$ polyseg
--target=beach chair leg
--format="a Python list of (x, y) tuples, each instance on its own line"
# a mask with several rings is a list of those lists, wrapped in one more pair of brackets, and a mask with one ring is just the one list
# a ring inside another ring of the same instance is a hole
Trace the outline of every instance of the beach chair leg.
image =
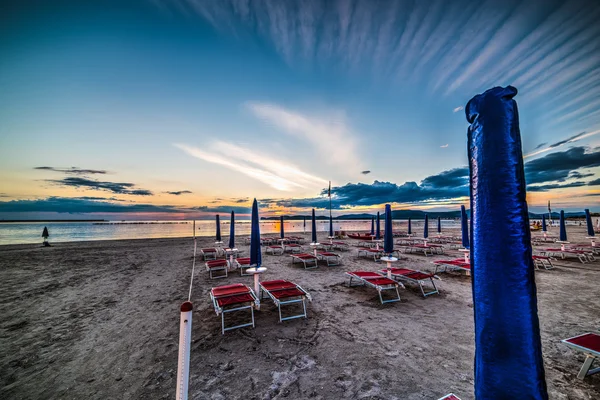
[(591, 355), (588, 354), (585, 361), (584, 362), (578, 375), (576, 376), (580, 379), (584, 379), (586, 376), (594, 374), (600, 372), (600, 366), (599, 368), (591, 369), (593, 363), (595, 359), (595, 356)]
[(278, 304), (279, 319), (279, 323), (283, 322), (282, 321), (281, 305), (281, 303)]

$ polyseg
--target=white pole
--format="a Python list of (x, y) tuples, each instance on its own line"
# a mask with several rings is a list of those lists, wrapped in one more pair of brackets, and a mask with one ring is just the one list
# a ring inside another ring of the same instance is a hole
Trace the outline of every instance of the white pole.
[(194, 240), (196, 236), (195, 234), (196, 230), (195, 229), (195, 220), (193, 220), (193, 236)]
[(190, 355), (191, 330), (192, 326), (192, 314), (193, 306), (190, 301), (186, 301), (181, 305), (180, 324), (179, 352), (176, 397), (177, 400), (188, 400), (189, 375)]
[[(254, 287), (255, 293), (258, 297), (259, 293), (259, 277), (260, 273), (255, 273), (254, 276)], [(257, 270), (258, 272), (258, 267)]]

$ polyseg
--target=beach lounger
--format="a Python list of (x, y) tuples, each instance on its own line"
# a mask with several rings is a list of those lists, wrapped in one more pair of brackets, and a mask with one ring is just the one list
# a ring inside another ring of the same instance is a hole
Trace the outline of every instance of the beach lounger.
[[(229, 330), (250, 326), (254, 327), (254, 306), (258, 307), (260, 303), (254, 292), (246, 285), (240, 283), (229, 285), (216, 287), (211, 289), (210, 296), (213, 303), (214, 309), (217, 315), (221, 315), (222, 325), (222, 334)], [(246, 323), (230, 327), (225, 327), (225, 314), (240, 311), (250, 309), (251, 313), (251, 322)]]
[[(410, 269), (402, 268), (392, 268), (391, 271), (392, 279), (399, 280), (418, 284), (422, 293), (423, 297), (426, 297), (433, 294), (439, 294), (439, 291), (435, 285), (434, 280), (433, 282), (434, 275), (429, 273), (424, 272)], [(425, 291), (423, 286), (428, 280), (433, 288), (433, 290)], [(382, 275), (387, 275), (387, 268), (380, 271)]]
[(292, 264), (293, 264), (297, 261), (299, 261), (303, 263), (305, 269), (310, 269), (318, 267), (318, 259), (315, 255), (306, 253), (302, 253), (298, 254), (291, 254), (292, 260)]
[(333, 266), (340, 265), (341, 263), (341, 256), (335, 253), (324, 251), (320, 251), (322, 252), (317, 252), (317, 258), (321, 261), (325, 261), (327, 264), (327, 266)]
[(305, 250), (303, 248), (300, 244), (288, 243), (290, 244), (286, 244), (283, 246), (283, 250), (284, 252), (297, 253), (301, 253)]
[(234, 260), (234, 267), (240, 269), (240, 276), (248, 276), (252, 275), (252, 274), (245, 273), (245, 271), (253, 266), (250, 263), (250, 259), (249, 257), (247, 258), (238, 258)]
[(450, 393), (439, 399), (437, 400), (462, 400), (454, 394), (452, 393)]
[(539, 250), (539, 252), (545, 255), (549, 256), (553, 256), (560, 255), (561, 259), (566, 259), (565, 254), (573, 255), (577, 257), (581, 263), (588, 263), (589, 261), (586, 251), (568, 249), (554, 248), (546, 248), (548, 249)]
[(600, 372), (600, 367), (592, 369), (592, 365), (596, 358), (600, 357), (600, 335), (596, 333), (587, 333), (574, 337), (562, 340), (566, 345), (574, 349), (582, 352), (586, 354), (586, 358), (577, 376), (579, 379), (583, 379), (587, 376), (595, 374)]
[(350, 246), (345, 242), (337, 241), (333, 241), (332, 244), (332, 249), (341, 250), (341, 251), (345, 251), (349, 250)]
[[(263, 299), (263, 293), (266, 293), (271, 299), (277, 307), (279, 312), (279, 322), (292, 319), (307, 317), (306, 306), (306, 300), (311, 301), (310, 294), (303, 289), (298, 285), (292, 282), (285, 280), (274, 280), (272, 281), (264, 281), (259, 284), (261, 289), (260, 298), (261, 302)], [(296, 304), (301, 302), (303, 311), (301, 314), (297, 314), (285, 317), (282, 317), (281, 305), (285, 305)]]
[[(378, 292), (381, 304), (400, 301), (400, 296), (398, 290), (399, 283), (395, 281), (382, 276), (378, 273), (365, 271), (346, 272), (349, 277), (348, 287), (352, 287), (352, 281), (354, 280), (358, 281), (362, 285), (368, 286), (377, 290)], [(396, 297), (394, 297), (384, 300), (382, 294), (383, 291), (395, 291)]]
[(373, 257), (374, 261), (377, 261), (384, 254), (384, 250), (382, 248), (378, 249), (365, 247), (362, 247), (358, 249), (358, 257), (364, 256), (369, 258)]
[(553, 269), (554, 267), (552, 260), (556, 260), (551, 257), (547, 256), (533, 255), (535, 256), (532, 256), (534, 263), (534, 264), (537, 269), (542, 268), (549, 270)]
[(218, 253), (218, 249), (214, 248), (201, 248), (199, 252), (199, 254), (202, 258), (203, 260), (207, 260), (211, 259), (215, 260), (217, 257)]
[(265, 247), (265, 253), (268, 254), (276, 255), (277, 254), (281, 255), (284, 254), (284, 249), (282, 246), (278, 245), (270, 245)]
[(460, 270), (465, 271), (470, 276), (471, 267), (469, 262), (465, 262), (464, 258), (459, 259), (449, 260), (437, 260), (432, 262), (437, 266), (434, 272), (434, 275), (437, 274), (439, 266), (444, 268), (444, 270), (438, 272), (444, 272), (448, 270), (448, 269), (453, 270)]
[[(209, 260), (205, 262), (206, 267), (209, 274), (210, 279), (224, 278), (228, 277), (229, 261), (224, 259), (218, 260)], [(214, 275), (215, 273), (221, 271), (223, 271), (218, 275)]]

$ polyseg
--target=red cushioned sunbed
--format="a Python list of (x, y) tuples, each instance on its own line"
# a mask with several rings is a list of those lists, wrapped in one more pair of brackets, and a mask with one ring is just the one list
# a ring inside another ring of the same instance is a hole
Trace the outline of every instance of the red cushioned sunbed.
[[(373, 288), (377, 290), (382, 304), (390, 302), (395, 302), (400, 301), (400, 296), (398, 290), (399, 283), (395, 281), (382, 276), (378, 273), (366, 271), (355, 271), (346, 273), (349, 277), (348, 287), (351, 287), (353, 280), (359, 281), (361, 285), (365, 285)], [(382, 291), (395, 291), (396, 297), (384, 300), (382, 296)]]
[[(260, 300), (263, 301), (263, 293), (266, 293), (273, 301), (278, 308), (279, 314), (279, 321), (281, 322), (285, 320), (307, 317), (305, 300), (311, 301), (310, 294), (295, 283), (285, 280), (274, 280), (272, 281), (264, 281), (259, 284), (261, 289), (260, 296)], [(295, 304), (293, 303), (302, 303), (303, 313), (282, 318), (281, 305)]]
[(587, 333), (574, 337), (562, 340), (566, 345), (576, 350), (586, 353), (586, 359), (578, 375), (578, 378), (583, 379), (587, 376), (595, 374), (600, 372), (600, 366), (592, 370), (592, 365), (596, 358), (600, 357), (600, 334), (596, 333)]
[[(540, 253), (545, 254), (549, 256), (556, 255), (560, 255), (561, 259), (565, 259), (565, 254), (574, 255), (578, 258), (580, 262), (585, 264), (590, 261), (589, 257), (587, 252), (580, 250), (567, 249), (557, 248), (546, 248), (548, 249), (539, 250)], [(592, 257), (593, 259), (593, 254)]]
[(205, 260), (212, 259), (216, 259), (216, 258), (218, 254), (218, 249), (214, 248), (203, 248), (201, 249), (200, 249), (199, 253), (202, 257)]
[(454, 394), (452, 393), (449, 394), (437, 400), (462, 400)]
[[(404, 268), (392, 268), (391, 271), (392, 278), (398, 280), (402, 280), (407, 282), (416, 283), (418, 284), (424, 297), (434, 294), (439, 294), (439, 292), (435, 285), (433, 280), (434, 276), (433, 274), (427, 273), (421, 271)], [(427, 292), (425, 292), (423, 285), (428, 279), (434, 289)], [(387, 268), (380, 271), (382, 275), (387, 275)]]
[(235, 267), (240, 269), (240, 276), (248, 276), (252, 274), (250, 274), (245, 273), (246, 269), (253, 267), (250, 263), (250, 258), (248, 257), (244, 257), (246, 258), (238, 258), (234, 260), (234, 263)]
[[(221, 278), (226, 278), (228, 275), (228, 270), (230, 266), (228, 260), (224, 259), (217, 260), (210, 260), (205, 262), (206, 269), (209, 271), (209, 275), (210, 279)], [(213, 273), (220, 271), (222, 272), (218, 275), (213, 275)]]
[(383, 249), (370, 248), (364, 247), (362, 247), (358, 249), (358, 257), (364, 256), (367, 257), (373, 257), (374, 261), (377, 261), (384, 253)]
[(283, 255), (284, 251), (283, 246), (279, 245), (270, 245), (265, 248), (265, 253), (270, 253), (274, 255), (277, 253), (281, 255), (282, 253)]
[(291, 244), (286, 244), (282, 247), (284, 248), (284, 252), (297, 253), (302, 253), (304, 249), (303, 248), (300, 244), (294, 243), (289, 243)]
[(333, 266), (340, 265), (341, 263), (341, 256), (335, 253), (325, 251), (321, 251), (316, 253), (319, 260), (327, 262), (327, 266)]
[(461, 270), (466, 271), (467, 275), (471, 275), (470, 274), (471, 267), (469, 262), (465, 262), (464, 258), (459, 259), (447, 260), (437, 260), (432, 262), (437, 266), (433, 274), (437, 274), (438, 270), (440, 266), (444, 267), (444, 270), (438, 272), (444, 272), (448, 270), (448, 269), (453, 270)]
[(292, 264), (293, 264), (297, 261), (302, 262), (305, 268), (306, 269), (310, 269), (318, 267), (318, 259), (315, 255), (307, 253), (301, 253), (299, 254), (294, 254), (290, 255), (292, 258)]
[[(216, 314), (222, 316), (222, 335), (226, 331), (248, 326), (254, 327), (254, 307), (258, 307), (260, 303), (253, 290), (246, 285), (240, 283), (212, 288), (210, 294)], [(226, 313), (244, 310), (251, 309), (251, 322), (230, 327), (225, 328), (225, 322), (224, 318)]]

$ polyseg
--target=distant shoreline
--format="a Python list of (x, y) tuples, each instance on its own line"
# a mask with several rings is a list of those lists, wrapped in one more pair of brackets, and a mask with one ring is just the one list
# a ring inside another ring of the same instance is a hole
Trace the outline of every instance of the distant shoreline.
[(39, 223), (46, 222), (61, 223), (84, 222), (108, 222), (107, 220), (101, 219), (69, 220), (52, 220), (45, 219), (41, 220), (0, 220), (0, 223)]

